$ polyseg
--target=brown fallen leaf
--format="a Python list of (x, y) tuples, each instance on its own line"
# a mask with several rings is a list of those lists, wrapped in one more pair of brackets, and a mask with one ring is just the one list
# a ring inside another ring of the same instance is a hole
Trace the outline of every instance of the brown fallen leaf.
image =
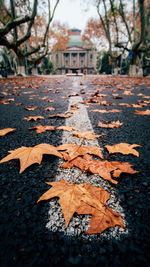
[(68, 118), (72, 116), (72, 114), (65, 114), (61, 113), (59, 114), (50, 115), (47, 117), (52, 118), (56, 118), (54, 117), (59, 118)]
[(117, 109), (107, 110), (101, 110), (95, 109), (97, 110), (89, 110), (92, 112), (107, 113), (112, 113), (116, 112), (120, 112), (122, 111)]
[(5, 104), (10, 104), (10, 100), (6, 99), (2, 99), (1, 101), (0, 99), (0, 103)]
[(3, 136), (10, 132), (12, 132), (16, 130), (15, 128), (7, 128), (0, 130), (0, 136)]
[(115, 153), (121, 153), (125, 155), (132, 154), (138, 157), (139, 157), (139, 152), (134, 149), (134, 147), (141, 147), (141, 145), (133, 144), (131, 145), (127, 143), (118, 143), (120, 144), (111, 145), (113, 146), (107, 145), (105, 146), (109, 152), (110, 154)]
[(58, 129), (56, 130), (62, 130), (70, 132), (77, 130), (77, 128), (76, 127), (64, 126), (60, 126), (56, 128)]
[(106, 101), (99, 101), (100, 106), (101, 105), (108, 106), (113, 105), (113, 103)]
[(124, 124), (122, 123), (118, 120), (118, 121), (115, 122), (114, 120), (112, 123), (107, 122), (109, 123), (103, 124), (103, 123), (99, 121), (98, 124), (99, 127), (106, 128), (117, 128), (122, 125)]
[(79, 137), (77, 138), (82, 138), (90, 140), (93, 140), (103, 135), (96, 135), (91, 131), (83, 132), (77, 131), (79, 132), (75, 132), (74, 131), (73, 136)]
[(24, 117), (24, 120), (31, 121), (29, 120), (34, 120), (35, 121), (39, 119), (44, 119), (44, 117), (42, 116), (30, 116), (28, 117)]
[(143, 98), (148, 99), (150, 99), (150, 96), (145, 96), (144, 94)]
[(56, 109), (52, 107), (47, 107), (43, 110), (50, 111), (52, 111)]
[(19, 102), (20, 103), (15, 103), (16, 106), (23, 105), (23, 103)]
[(35, 126), (28, 129), (32, 130), (36, 129), (36, 133), (38, 134), (46, 131), (50, 131), (55, 130), (55, 126), (46, 126), (39, 125)]
[(14, 150), (9, 151), (10, 155), (7, 156), (0, 160), (0, 163), (3, 163), (9, 161), (13, 159), (19, 159), (20, 161), (20, 172), (18, 173), (21, 173), (27, 168), (33, 164), (36, 163), (41, 164), (43, 154), (49, 154), (54, 155), (59, 157), (63, 157), (62, 156), (57, 150), (54, 146), (44, 143), (32, 147), (25, 147), (23, 146)]
[(100, 233), (106, 229), (110, 227), (115, 227), (113, 226), (118, 225), (124, 228), (123, 220), (119, 214), (115, 212), (111, 209), (106, 206), (106, 203), (109, 198), (109, 193), (101, 187), (95, 187), (89, 184), (81, 183), (83, 184), (71, 184), (66, 181), (62, 180), (59, 182), (47, 182), (48, 185), (53, 186), (39, 198), (37, 202), (50, 199), (54, 197), (59, 197), (59, 202), (62, 209), (62, 212), (64, 216), (66, 228), (75, 212), (82, 214), (91, 214), (92, 216), (89, 230), (85, 233), (89, 234)]
[(96, 97), (103, 98), (103, 97), (107, 97), (107, 95), (105, 94), (97, 94)]
[(27, 110), (32, 111), (37, 109), (38, 107), (39, 106), (35, 106), (33, 107), (23, 107)]
[(126, 106), (130, 107), (130, 104), (126, 103), (118, 103), (118, 105), (122, 106)]
[(54, 102), (54, 100), (50, 100), (50, 98), (48, 101), (49, 103)]
[(134, 114), (141, 115), (150, 115), (150, 110), (148, 109), (144, 111), (136, 110), (135, 110)]
[(49, 98), (45, 96), (43, 97), (39, 97), (39, 99), (43, 100), (47, 100)]
[(113, 98), (114, 99), (121, 99), (124, 98), (118, 95), (114, 95)]
[(134, 95), (131, 91), (125, 90), (123, 94), (126, 95)]
[(146, 105), (144, 105), (140, 104), (142, 105), (138, 104), (131, 104), (130, 107), (137, 108), (142, 108), (144, 106)]
[(86, 154), (91, 154), (99, 157), (103, 159), (102, 148), (95, 146), (81, 146), (74, 144), (63, 144), (57, 147), (56, 148), (60, 151), (65, 151), (68, 155), (68, 156), (67, 160), (71, 160), (81, 155), (84, 156)]
[(73, 104), (75, 105), (71, 105), (70, 107), (72, 110), (76, 110), (80, 108), (77, 107), (77, 104)]
[[(114, 161), (110, 162), (106, 160), (107, 161), (97, 161), (85, 158), (78, 157), (70, 161), (66, 162), (61, 166), (64, 168), (71, 168), (75, 166), (81, 169), (81, 171), (89, 171), (92, 173), (97, 174), (101, 177), (113, 183), (113, 184), (117, 184), (119, 182), (111, 178), (111, 173), (113, 170), (113, 176), (118, 178), (122, 172), (133, 174), (138, 172), (134, 170), (130, 167), (133, 166), (128, 163), (129, 162), (124, 162)], [(119, 169), (119, 174), (118, 172), (116, 177), (116, 171), (118, 171)]]

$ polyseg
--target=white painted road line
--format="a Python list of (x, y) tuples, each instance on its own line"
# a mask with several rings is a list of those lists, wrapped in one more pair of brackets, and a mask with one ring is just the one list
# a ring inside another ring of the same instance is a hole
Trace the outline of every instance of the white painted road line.
[[(49, 217), (49, 221), (46, 226), (51, 231), (59, 231), (63, 232), (68, 235), (73, 235), (77, 236), (81, 235), (85, 238), (89, 238), (89, 236), (83, 233), (89, 228), (90, 215), (81, 215), (75, 214), (71, 220), (67, 229), (65, 229), (65, 222), (61, 210), (61, 208), (58, 203), (58, 200), (52, 199), (50, 202)], [(92, 174), (87, 176), (86, 174), (81, 172), (80, 169), (75, 167), (71, 169), (66, 169), (60, 168), (63, 162), (60, 158), (56, 175), (56, 181), (65, 180), (71, 183), (89, 183), (94, 186), (103, 186), (104, 189), (109, 191), (111, 196), (110, 201), (112, 203), (115, 198), (115, 186), (111, 186), (111, 184), (98, 176), (100, 175)], [(73, 96), (69, 98), (69, 102), (68, 111), (72, 111), (70, 106), (76, 104), (78, 108), (71, 117), (66, 119), (66, 126), (76, 127), (78, 130), (83, 132), (90, 131), (94, 132), (93, 128), (89, 119), (87, 111), (84, 104), (80, 104), (83, 100), (81, 96)], [(127, 234), (128, 231), (117, 226), (115, 228), (111, 228), (100, 235), (101, 236), (109, 238), (112, 236), (118, 238), (122, 234)], [(82, 139), (73, 136), (71, 132), (63, 131), (62, 140), (62, 144), (67, 143), (72, 143), (80, 145), (82, 141)], [(124, 219), (124, 214), (122, 209), (118, 201), (111, 206), (112, 209), (120, 213)], [(99, 146), (98, 141), (96, 140), (85, 140), (83, 145), (95, 146)], [(76, 90), (80, 91), (79, 78), (74, 78), (72, 88)]]

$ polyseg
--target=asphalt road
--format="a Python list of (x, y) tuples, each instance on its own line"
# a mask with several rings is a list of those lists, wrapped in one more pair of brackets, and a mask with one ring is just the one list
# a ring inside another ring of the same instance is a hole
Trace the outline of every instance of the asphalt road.
[[(59, 159), (53, 156), (44, 155), (41, 165), (34, 164), (19, 175), (19, 160), (13, 160), (6, 163), (0, 164), (0, 190), (1, 194), (0, 203), (0, 266), (13, 266), (17, 267), (28, 266), (94, 266), (149, 266), (150, 230), (149, 225), (150, 215), (150, 140), (150, 115), (143, 116), (135, 114), (135, 110), (145, 110), (150, 109), (150, 78), (138, 79), (123, 77), (118, 78), (109, 76), (61, 77), (35, 77), (0, 80), (0, 100), (11, 99), (9, 104), (0, 103), (0, 129), (7, 128), (16, 128), (16, 132), (1, 136), (1, 149), (0, 158), (6, 157), (8, 151), (23, 146), (34, 146), (41, 143), (48, 143), (55, 146), (62, 144), (63, 136), (63, 131), (49, 131), (39, 134), (29, 128), (39, 124), (60, 126), (66, 124), (67, 119), (53, 118), (49, 119), (47, 115), (63, 113), (68, 110), (69, 100), (77, 94), (87, 101), (85, 106), (90, 122), (95, 134), (105, 134), (102, 138), (98, 138), (98, 145), (104, 149), (105, 159), (126, 162), (130, 162), (139, 173), (133, 175), (122, 173), (117, 186), (111, 185), (106, 181), (108, 189), (116, 192), (116, 197), (123, 212), (126, 227), (125, 231), (120, 232), (119, 227), (115, 229), (107, 229), (103, 234), (87, 235), (82, 231), (73, 233), (65, 231), (63, 216), (57, 216), (57, 220), (61, 220), (59, 227), (46, 227), (50, 219), (49, 215), (50, 205), (49, 201), (37, 203), (38, 198), (49, 188), (44, 181), (55, 181), (58, 174)], [(121, 143), (138, 144), (142, 146), (137, 148), (141, 156), (115, 154), (110, 156), (104, 146)], [(106, 122), (118, 120), (124, 124), (117, 129), (105, 129), (98, 127), (98, 121)], [(26, 121), (23, 117), (43, 115), (44, 119), (37, 121)], [(105, 113), (91, 112), (96, 109), (101, 110), (118, 109), (122, 112)], [(113, 105), (97, 104), (92, 100), (109, 101)], [(140, 108), (125, 105), (138, 104), (139, 102), (147, 105)], [(39, 106), (33, 111), (24, 110), (25, 106)], [(73, 216), (81, 222), (85, 220), (86, 216), (78, 216)], [(50, 106), (56, 109), (52, 111), (47, 111), (43, 109)], [(56, 213), (60, 204), (54, 202)], [(105, 94), (99, 98), (97, 94)], [(49, 103), (48, 100), (55, 100)]]

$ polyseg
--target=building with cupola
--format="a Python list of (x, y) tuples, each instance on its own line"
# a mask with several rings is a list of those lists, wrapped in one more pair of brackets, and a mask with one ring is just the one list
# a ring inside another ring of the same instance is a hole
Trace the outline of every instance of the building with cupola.
[(55, 73), (58, 74), (62, 74), (73, 73), (75, 74), (87, 72), (85, 73), (89, 74), (95, 74), (96, 72), (96, 66), (97, 54), (95, 49), (88, 43), (83, 41), (81, 35), (81, 30), (77, 29), (71, 29), (71, 32), (67, 48), (63, 51), (57, 51), (51, 55), (51, 60), (54, 66)]

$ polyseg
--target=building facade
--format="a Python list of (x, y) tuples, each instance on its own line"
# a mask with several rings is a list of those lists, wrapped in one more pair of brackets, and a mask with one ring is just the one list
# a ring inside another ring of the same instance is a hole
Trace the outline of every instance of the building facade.
[(54, 66), (54, 69), (56, 74), (78, 73), (83, 73), (86, 71), (87, 74), (94, 74), (96, 71), (96, 65), (97, 55), (96, 50), (95, 50), (85, 42), (82, 41), (81, 35), (81, 31), (77, 29), (72, 29), (68, 46), (65, 51), (58, 51), (52, 54), (51, 56), (51, 60)]

